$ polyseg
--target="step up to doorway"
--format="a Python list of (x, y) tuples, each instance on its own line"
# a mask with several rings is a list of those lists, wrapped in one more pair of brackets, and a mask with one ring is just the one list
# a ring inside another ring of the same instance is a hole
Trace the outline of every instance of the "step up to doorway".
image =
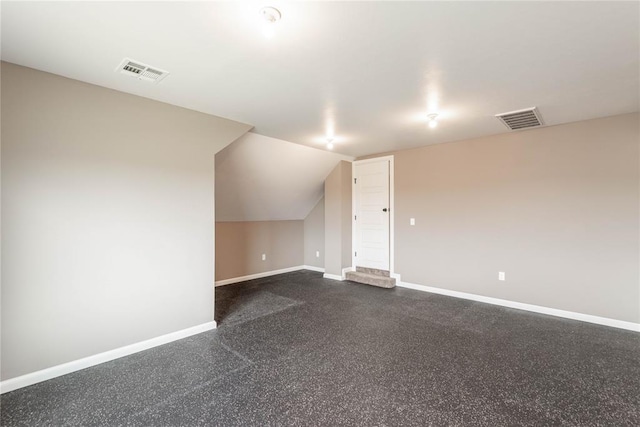
[[(361, 283), (384, 288), (394, 288), (396, 284), (395, 278), (388, 277), (389, 273), (386, 271), (387, 275), (375, 274), (368, 273), (359, 271), (352, 271), (346, 273), (346, 279), (354, 282)], [(377, 270), (381, 272), (383, 270)]]
[(390, 277), (390, 274), (388, 270), (383, 270), (371, 268), (356, 266), (356, 271), (362, 273), (370, 274), (373, 275), (386, 277)]

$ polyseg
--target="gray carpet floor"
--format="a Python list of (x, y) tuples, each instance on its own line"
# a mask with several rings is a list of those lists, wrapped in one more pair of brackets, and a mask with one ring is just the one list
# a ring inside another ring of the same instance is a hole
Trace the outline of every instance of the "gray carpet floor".
[(216, 289), (216, 313), (218, 329), (2, 395), (0, 423), (4, 426), (122, 425), (159, 426), (428, 426), (513, 426), (517, 425), (640, 426), (640, 334), (626, 331), (400, 288), (388, 290), (353, 283), (325, 280), (318, 272), (300, 271)]

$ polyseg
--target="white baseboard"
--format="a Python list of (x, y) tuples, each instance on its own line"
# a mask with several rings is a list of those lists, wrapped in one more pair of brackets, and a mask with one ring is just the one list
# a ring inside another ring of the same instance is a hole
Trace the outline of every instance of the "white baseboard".
[(330, 274), (324, 273), (323, 278), (331, 279), (333, 280), (342, 281), (346, 280), (346, 273), (350, 271), (354, 271), (353, 267), (347, 267), (342, 269), (341, 274), (341, 275)]
[(158, 346), (207, 331), (211, 330), (216, 328), (216, 322), (212, 321), (143, 341), (97, 354), (27, 374), (0, 382), (0, 393), (5, 393), (80, 370), (132, 354)]
[(243, 276), (227, 279), (216, 281), (215, 284), (216, 287), (242, 282), (250, 280), (272, 276), (285, 273), (303, 270), (307, 270), (319, 272), (324, 273), (325, 269), (324, 268), (306, 265), (300, 265), (298, 266), (290, 267), (282, 269), (269, 271)]
[(342, 269), (342, 280), (346, 280), (346, 273), (348, 272), (355, 271), (355, 268), (353, 267), (347, 267)]
[(397, 286), (464, 299), (470, 300), (517, 309), (564, 318), (618, 328), (638, 332), (640, 332), (640, 324), (597, 316), (574, 312), (528, 304), (495, 298), (472, 294), (462, 292), (439, 288), (398, 281)]
[(276, 275), (300, 270), (305, 269), (304, 265), (297, 266), (281, 269), (264, 272), (243, 276), (227, 279), (216, 281), (215, 284), (216, 287), (245, 281), (250, 280)]
[(307, 270), (319, 272), (324, 273), (325, 271), (325, 269), (320, 267), (311, 266), (307, 265), (303, 265), (302, 267)]

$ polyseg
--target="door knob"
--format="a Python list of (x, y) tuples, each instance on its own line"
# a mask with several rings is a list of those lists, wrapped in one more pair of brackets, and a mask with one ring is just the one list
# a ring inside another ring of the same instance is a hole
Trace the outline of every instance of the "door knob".
[(383, 208), (383, 212), (387, 212), (388, 209), (387, 208)]

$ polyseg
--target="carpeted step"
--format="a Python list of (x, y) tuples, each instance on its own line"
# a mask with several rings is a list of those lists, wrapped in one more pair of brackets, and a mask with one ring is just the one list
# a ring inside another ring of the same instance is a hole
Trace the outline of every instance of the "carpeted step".
[(357, 272), (369, 274), (379, 276), (390, 277), (390, 274), (388, 270), (383, 270), (372, 268), (356, 266), (356, 270)]
[(388, 277), (374, 274), (365, 273), (357, 271), (346, 272), (346, 279), (354, 282), (361, 283), (384, 288), (394, 288), (396, 284), (395, 278)]

